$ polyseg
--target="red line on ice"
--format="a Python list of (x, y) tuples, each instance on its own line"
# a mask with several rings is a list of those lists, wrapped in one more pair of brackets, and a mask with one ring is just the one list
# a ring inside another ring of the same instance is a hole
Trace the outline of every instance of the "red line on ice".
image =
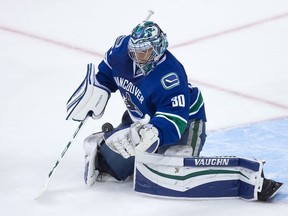
[[(207, 40), (211, 39), (227, 34), (232, 33), (263, 24), (272, 21), (288, 17), (288, 12), (285, 13), (270, 17), (257, 21), (240, 26), (220, 32), (204, 36), (182, 43), (170, 46), (171, 49), (182, 47), (201, 42)], [(84, 48), (76, 46), (66, 43), (48, 38), (38, 35), (23, 31), (18, 30), (16, 29), (3, 26), (0, 25), (0, 30), (28, 37), (59, 46), (64, 48), (76, 50), (83, 53), (96, 56), (102, 58), (103, 54)]]
[[(188, 46), (197, 43), (212, 39), (218, 37), (228, 34), (236, 32), (250, 28), (266, 23), (284, 18), (288, 17), (288, 12), (270, 17), (250, 23), (230, 29), (226, 30), (216, 33), (208, 35), (178, 44), (169, 47), (173, 49), (185, 46)], [(75, 50), (87, 54), (96, 56), (103, 59), (103, 54), (84, 48), (76, 46), (66, 43), (30, 33), (3, 26), (0, 26), (0, 30), (28, 37), (35, 39), (55, 45), (68, 49)], [(194, 81), (194, 83), (197, 83), (207, 87), (215, 89), (232, 94), (245, 98), (261, 102), (279, 108), (284, 109), (288, 109), (288, 107), (284, 105), (278, 104), (274, 102), (248, 95), (229, 89), (227, 89), (207, 83), (202, 82), (198, 81)]]
[(257, 26), (262, 24), (280, 19), (288, 17), (288, 12), (282, 14), (267, 18), (257, 21), (240, 26), (230, 29), (226, 30), (216, 33), (204, 36), (188, 41), (178, 44), (170, 46), (170, 48), (177, 48), (190, 45), (193, 44), (205, 41), (205, 40), (209, 40), (217, 37), (243, 30)]
[(247, 94), (241, 93), (240, 92), (225, 88), (221, 87), (211, 84), (208, 83), (195, 80), (191, 80), (190, 79), (191, 83), (194, 83), (211, 88), (221, 91), (238, 96), (243, 98), (250, 99), (256, 101), (272, 106), (276, 107), (281, 109), (288, 110), (288, 106), (283, 105), (281, 104), (275, 103), (275, 102), (260, 98), (252, 96)]
[(24, 36), (35, 39), (55, 45), (59, 46), (63, 48), (75, 50), (83, 53), (96, 56), (102, 58), (103, 56), (103, 55), (97, 52), (87, 49), (70, 44), (55, 40), (41, 36), (26, 32), (3, 26), (0, 26), (0, 30)]

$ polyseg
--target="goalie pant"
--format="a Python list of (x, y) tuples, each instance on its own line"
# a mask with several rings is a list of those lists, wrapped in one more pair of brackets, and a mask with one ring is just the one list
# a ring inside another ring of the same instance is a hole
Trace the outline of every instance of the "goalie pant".
[(145, 154), (135, 156), (134, 189), (137, 192), (159, 196), (186, 198), (228, 198), (239, 197), (248, 200), (257, 200), (258, 194), (262, 189), (263, 179), (261, 175), (263, 170), (263, 162), (258, 160), (252, 160), (243, 158), (231, 157), (175, 157), (156, 154)]

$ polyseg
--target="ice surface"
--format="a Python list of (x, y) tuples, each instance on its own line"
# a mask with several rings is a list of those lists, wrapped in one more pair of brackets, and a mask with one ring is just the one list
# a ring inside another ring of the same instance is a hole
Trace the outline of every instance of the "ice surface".
[[(54, 0), (0, 0), (0, 102), (0, 141), (0, 215), (7, 216), (30, 215), (113, 215), (163, 215), (168, 216), (191, 215), (286, 215), (288, 208), (287, 187), (288, 99), (288, 63), (288, 2), (284, 0), (201, 0), (160, 0), (134, 1)], [(201, 88), (205, 101), (208, 120), (207, 126), (208, 136), (202, 155), (231, 155), (253, 157), (266, 160), (265, 169), (266, 176), (287, 183), (272, 203), (247, 202), (240, 200), (226, 200), (194, 201), (154, 198), (141, 195), (132, 191), (132, 181), (121, 184), (108, 182), (97, 184), (91, 188), (86, 187), (82, 179), (83, 173), (83, 158), (82, 141), (87, 135), (100, 129), (104, 122), (119, 124), (124, 106), (118, 94), (112, 96), (102, 119), (97, 121), (89, 120), (70, 149), (51, 180), (48, 190), (39, 201), (34, 200), (47, 176), (77, 127), (78, 122), (66, 121), (65, 104), (86, 73), (86, 64), (91, 62), (97, 64), (118, 35), (129, 34), (132, 28), (146, 17), (148, 9), (153, 9), (156, 13), (152, 17), (168, 35), (171, 51), (181, 60), (187, 71), (190, 81)]]

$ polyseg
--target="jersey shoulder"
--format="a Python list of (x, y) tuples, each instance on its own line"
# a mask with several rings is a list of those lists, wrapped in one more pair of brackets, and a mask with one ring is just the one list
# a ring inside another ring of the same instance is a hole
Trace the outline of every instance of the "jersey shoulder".
[(130, 37), (130, 35), (122, 35), (118, 37), (117, 38), (114, 43), (114, 44), (111, 48), (110, 50), (111, 54), (120, 55), (124, 53), (127, 53), (127, 48)]
[(131, 62), (130, 58), (129, 57), (127, 47), (130, 36), (122, 35), (123, 36), (119, 36), (115, 41), (112, 47), (106, 52), (103, 65), (104, 64), (105, 64), (111, 69), (120, 65), (124, 65), (127, 63)]
[(187, 77), (185, 70), (181, 63), (169, 52), (166, 51), (166, 55), (162, 57), (164, 58), (160, 60), (159, 63), (155, 69), (156, 70), (150, 73), (152, 74), (153, 72), (153, 78), (159, 80), (158, 85), (159, 91), (160, 89), (167, 90), (175, 90), (183, 87), (183, 86), (187, 87), (188, 84)]

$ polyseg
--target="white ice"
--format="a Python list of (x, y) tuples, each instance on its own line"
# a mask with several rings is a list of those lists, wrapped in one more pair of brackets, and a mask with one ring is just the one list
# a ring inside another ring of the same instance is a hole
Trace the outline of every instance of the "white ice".
[(84, 77), (87, 63), (99, 63), (106, 50), (111, 46), (117, 36), (130, 33), (133, 27), (145, 18), (149, 9), (153, 9), (156, 13), (152, 17), (168, 35), (171, 51), (181, 60), (187, 71), (190, 81), (201, 88), (205, 101), (208, 120), (207, 124), (208, 134), (207, 142), (202, 154), (226, 155), (231, 153), (252, 156), (259, 156), (266, 160), (268, 175), (287, 182), (287, 143), (288, 86), (288, 0), (282, 0), (158, 0), (137, 1), (127, 0), (117, 1), (107, 0), (0, 0), (0, 133), (0, 216), (37, 215), (71, 216), (86, 215), (163, 215), (167, 216), (192, 215), (286, 215), (288, 208), (287, 190), (285, 186), (277, 199), (270, 203), (249, 202), (241, 200), (219, 200), (199, 201), (152, 198), (133, 192), (131, 181), (121, 184), (108, 182), (98, 183), (89, 189), (83, 182), (83, 157), (82, 140), (92, 132), (99, 131), (103, 123), (110, 122), (117, 126), (125, 109), (118, 93), (112, 96), (103, 117), (99, 120), (89, 120), (71, 147), (51, 180), (48, 190), (39, 201), (34, 200), (45, 181), (48, 174), (77, 127), (79, 123), (66, 120), (66, 102)]

